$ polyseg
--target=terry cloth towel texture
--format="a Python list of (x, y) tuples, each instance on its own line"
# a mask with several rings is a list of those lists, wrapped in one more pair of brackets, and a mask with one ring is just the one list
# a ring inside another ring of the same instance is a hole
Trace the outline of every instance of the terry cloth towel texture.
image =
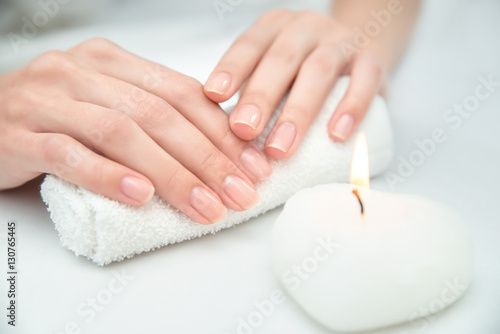
[[(346, 143), (336, 143), (327, 136), (327, 123), (347, 88), (349, 77), (342, 77), (327, 99), (323, 108), (309, 130), (298, 151), (292, 158), (281, 161), (271, 161), (274, 172), (271, 178), (256, 185), (261, 200), (252, 208), (244, 212), (229, 211), (226, 217), (220, 222), (210, 225), (203, 225), (196, 223), (155, 195), (151, 201), (141, 207), (134, 207), (120, 203), (84, 189), (53, 175), (47, 175), (41, 187), (41, 193), (60, 237), (62, 245), (70, 249), (78, 256), (85, 256), (98, 265), (104, 265), (171, 244), (195, 238), (227, 228), (246, 221), (282, 204), (297, 191), (320, 184), (339, 182), (349, 182), (350, 168), (354, 141), (354, 137)], [(393, 153), (393, 135), (386, 106), (382, 98), (377, 96), (359, 130), (364, 132), (368, 140), (370, 171), (371, 176), (382, 173), (390, 163)], [(264, 132), (255, 141), (262, 148), (267, 135), (284, 105), (282, 101)]]

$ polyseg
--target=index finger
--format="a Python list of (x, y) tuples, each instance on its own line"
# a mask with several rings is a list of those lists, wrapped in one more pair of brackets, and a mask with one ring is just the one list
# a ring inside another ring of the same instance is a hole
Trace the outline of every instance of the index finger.
[(258, 20), (246, 31), (236, 39), (218, 63), (210, 76), (204, 86), (204, 91), (207, 97), (213, 101), (219, 103), (227, 100), (237, 92), (256, 67), (263, 55), (269, 48), (283, 26), (297, 14), (287, 10), (279, 10), (270, 12), (264, 15)]

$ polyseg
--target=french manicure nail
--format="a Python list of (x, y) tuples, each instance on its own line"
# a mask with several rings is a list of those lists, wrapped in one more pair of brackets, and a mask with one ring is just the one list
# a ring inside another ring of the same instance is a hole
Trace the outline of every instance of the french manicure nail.
[(255, 130), (258, 126), (260, 122), (261, 118), (261, 113), (260, 109), (256, 106), (251, 104), (245, 104), (247, 105), (242, 105), (238, 107), (234, 112), (233, 119), (233, 123), (244, 124), (250, 127)]
[(271, 133), (270, 137), (266, 146), (269, 147), (275, 148), (285, 153), (289, 150), (295, 140), (296, 134), (296, 128), (294, 124), (290, 122), (283, 122)]
[(201, 186), (196, 186), (191, 190), (190, 197), (190, 203), (193, 207), (197, 211), (208, 220), (213, 223), (219, 221), (226, 215), (227, 211), (226, 207), (209, 192)]
[(266, 158), (264, 154), (260, 154), (255, 148), (249, 147), (244, 150), (240, 155), (240, 159), (244, 167), (251, 173), (259, 180), (264, 180), (270, 177), (272, 173), (272, 169)]
[(338, 120), (332, 132), (332, 135), (342, 140), (346, 140), (352, 129), (354, 124), (354, 117), (350, 114), (344, 114)]
[(236, 203), (241, 207), (246, 210), (252, 207), (258, 202), (259, 198), (258, 194), (253, 187), (240, 178), (234, 175), (230, 175), (225, 178), (223, 185), (223, 191), (230, 199)]
[(224, 72), (219, 72), (221, 73), (216, 73), (211, 75), (205, 84), (205, 90), (208, 91), (216, 93), (220, 95), (224, 95), (229, 89), (230, 88), (231, 78), (229, 74)]
[(142, 203), (148, 202), (154, 194), (155, 190), (153, 186), (147, 182), (142, 179), (136, 177), (130, 176), (126, 176), (121, 180), (120, 185), (121, 191), (127, 196), (133, 199)]

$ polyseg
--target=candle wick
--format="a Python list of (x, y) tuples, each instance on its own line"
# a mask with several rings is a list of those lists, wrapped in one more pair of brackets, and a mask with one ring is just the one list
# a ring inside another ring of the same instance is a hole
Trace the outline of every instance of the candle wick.
[(357, 198), (359, 202), (361, 211), (361, 215), (364, 215), (364, 206), (359, 194), (358, 190), (356, 189), (355, 188), (352, 192)]

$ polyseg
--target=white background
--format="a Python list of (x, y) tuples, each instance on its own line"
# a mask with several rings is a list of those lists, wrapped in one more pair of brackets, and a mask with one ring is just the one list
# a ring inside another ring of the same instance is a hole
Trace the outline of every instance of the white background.
[[(18, 328), (6, 327), (5, 308), (6, 302), (3, 274), (0, 280), (0, 333), (64, 333), (66, 325), (73, 322), (85, 333), (235, 333), (239, 317), (247, 318), (255, 309), (254, 303), (268, 298), (279, 285), (273, 276), (270, 258), (270, 234), (278, 209), (242, 225), (214, 235), (168, 247), (102, 268), (95, 265), (60, 246), (57, 234), (40, 198), (38, 180), (20, 188), (0, 193), (0, 268), (6, 272), (5, 236), (7, 220), (14, 219), (18, 225)], [(415, 141), (429, 138), (434, 128), (443, 128), (448, 139), (407, 178), (391, 190), (383, 175), (371, 182), (374, 189), (423, 195), (447, 203), (467, 218), (476, 248), (477, 261), (472, 286), (463, 298), (448, 310), (418, 326), (410, 324), (380, 331), (375, 333), (479, 333), (492, 334), (500, 332), (500, 215), (499, 204), (500, 130), (500, 87), (454, 130), (442, 117), (454, 103), (461, 103), (473, 94), (481, 76), (500, 80), (500, 45), (498, 41), (500, 2), (494, 0), (468, 1), (441, 1), (426, 2), (419, 28), (405, 58), (390, 81), (389, 103), (396, 135), (396, 157), (388, 171), (397, 172), (400, 157), (407, 158), (417, 149)], [(265, 9), (245, 0), (221, 22), (208, 1), (199, 1), (191, 7), (177, 4), (175, 8), (153, 1), (142, 2), (142, 9), (125, 7), (130, 1), (112, 3), (104, 12), (68, 27), (62, 19), (46, 29), (15, 53), (4, 37), (11, 27), (3, 27), (0, 49), (0, 72), (16, 69), (38, 53), (54, 48), (64, 49), (93, 36), (108, 37), (129, 50), (204, 80), (232, 39)], [(254, 333), (329, 333), (306, 316), (290, 299), (276, 309)], [(78, 306), (105, 291), (116, 273), (124, 272), (133, 277), (91, 321), (77, 312)], [(193, 11), (190, 21), (182, 16), (189, 8)], [(316, 8), (325, 7), (320, 1), (314, 1)], [(308, 6), (298, 1), (290, 6)]]

